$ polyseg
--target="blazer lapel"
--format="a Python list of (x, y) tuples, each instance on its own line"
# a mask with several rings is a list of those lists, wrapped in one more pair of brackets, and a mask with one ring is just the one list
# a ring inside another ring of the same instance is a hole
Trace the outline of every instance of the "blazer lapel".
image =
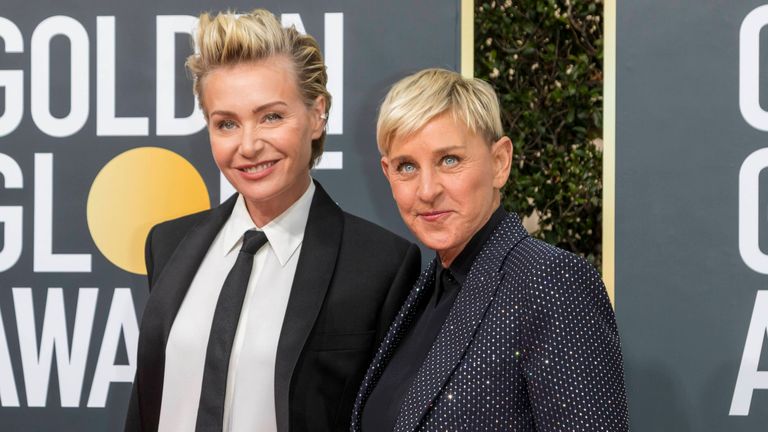
[(360, 388), (354, 405), (352, 419), (352, 430), (357, 431), (361, 430), (362, 410), (368, 398), (375, 387), (385, 368), (401, 341), (411, 327), (417, 307), (425, 297), (424, 292), (430, 292), (434, 284), (435, 262), (433, 259), (425, 271), (421, 273), (409, 295), (391, 325), (381, 345), (377, 351), (372, 362), (367, 371)]
[(316, 181), (316, 188), (310, 210), (295, 274), (277, 348), (275, 372), (275, 406), (278, 431), (284, 432), (289, 430), (289, 416), (290, 384), (295, 367), (320, 311), (333, 274), (340, 246), (343, 228), (343, 214), (341, 210)]
[(496, 229), (474, 262), (449, 314), (408, 392), (403, 402), (395, 427), (396, 431), (414, 431), (434, 403), (440, 392), (459, 365), (483, 320), (485, 313), (493, 299), (504, 275), (501, 270), (504, 259), (511, 249), (527, 235), (516, 215), (510, 214)]
[(179, 244), (157, 278), (152, 289), (142, 318), (141, 331), (146, 336), (138, 348), (138, 354), (141, 359), (141, 364), (148, 365), (138, 378), (142, 396), (140, 402), (143, 422), (145, 430), (156, 431), (158, 426), (162, 396), (165, 360), (165, 350), (170, 330), (178, 310), (199, 267), (211, 244), (231, 213), (237, 198), (236, 194), (225, 202), (211, 211), (207, 217), (192, 228)]

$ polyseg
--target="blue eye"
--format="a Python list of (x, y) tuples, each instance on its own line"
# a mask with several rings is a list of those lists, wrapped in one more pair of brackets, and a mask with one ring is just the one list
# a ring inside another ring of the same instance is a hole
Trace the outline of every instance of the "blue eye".
[(236, 123), (232, 120), (223, 120), (218, 123), (217, 126), (218, 129), (226, 130), (230, 130), (235, 128), (236, 127)]
[(401, 173), (407, 174), (411, 174), (415, 172), (416, 168), (415, 167), (412, 163), (404, 162), (405, 163), (400, 163), (397, 168), (397, 171)]
[(452, 155), (448, 155), (443, 158), (443, 164), (447, 166), (453, 166), (459, 163), (460, 159), (457, 157)]
[(283, 118), (280, 114), (274, 112), (270, 113), (269, 113), (264, 116), (264, 121), (270, 123), (276, 122), (282, 119)]

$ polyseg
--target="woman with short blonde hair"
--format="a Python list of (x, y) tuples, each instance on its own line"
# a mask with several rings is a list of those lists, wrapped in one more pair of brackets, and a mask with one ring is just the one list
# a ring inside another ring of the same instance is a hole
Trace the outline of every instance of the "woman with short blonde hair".
[(613, 311), (599, 274), (583, 258), (530, 237), (515, 214), (506, 212), (501, 205), (501, 189), (508, 180), (512, 159), (512, 141), (502, 133), (498, 101), (489, 84), (447, 70), (431, 69), (406, 77), (394, 85), (382, 104), (377, 131), (382, 167), (403, 220), (417, 238), (437, 254), (412, 289), (369, 368), (358, 394), (352, 418), (352, 432), (477, 431), (593, 431), (628, 432), (627, 406), (620, 341)]
[(195, 432), (296, 431), (347, 431), (357, 383), (421, 265), (417, 246), (371, 223), (343, 212), (309, 172), (321, 155), (331, 98), (326, 88), (327, 77), (322, 55), (314, 38), (283, 27), (272, 14), (262, 9), (241, 15), (231, 12), (201, 15), (196, 35), (198, 51), (187, 62), (206, 121), (214, 161), (237, 193), (216, 208), (156, 225), (148, 234), (146, 254), (150, 293), (141, 322), (137, 360), (137, 371), (125, 431)]
[[(198, 52), (189, 56), (186, 65), (194, 80), (193, 88), (205, 116), (207, 116), (202, 90), (206, 76), (218, 68), (236, 65), (240, 63), (260, 60), (275, 56), (284, 56), (291, 60), (300, 92), (307, 106), (311, 106), (319, 96), (325, 100), (325, 116), (330, 112), (332, 98), (326, 87), (328, 79), (322, 54), (316, 40), (312, 36), (300, 34), (294, 27), (283, 27), (270, 12), (259, 8), (248, 14), (242, 15), (227, 13), (212, 15), (206, 12), (200, 15), (195, 41)], [(324, 130), (320, 137), (312, 141), (312, 167), (316, 164), (321, 156), (326, 135)]]

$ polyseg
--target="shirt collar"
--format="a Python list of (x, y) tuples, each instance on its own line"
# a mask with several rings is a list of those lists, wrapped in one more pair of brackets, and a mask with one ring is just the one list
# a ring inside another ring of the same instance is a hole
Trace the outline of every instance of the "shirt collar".
[(242, 194), (239, 195), (232, 212), (224, 227), (223, 235), (222, 252), (225, 256), (240, 248), (244, 232), (251, 229), (256, 229), (264, 232), (268, 240), (268, 244), (276, 255), (281, 266), (285, 266), (288, 261), (302, 243), (313, 196), (316, 188), (311, 180), (309, 186), (297, 201), (277, 217), (261, 228), (256, 227), (249, 214)]

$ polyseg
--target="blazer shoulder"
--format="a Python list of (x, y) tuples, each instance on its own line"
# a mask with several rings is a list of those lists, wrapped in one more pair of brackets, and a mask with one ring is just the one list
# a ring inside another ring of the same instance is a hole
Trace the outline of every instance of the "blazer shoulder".
[(575, 266), (586, 271), (593, 268), (584, 257), (532, 237), (526, 237), (511, 251), (506, 262), (507, 265), (517, 262), (525, 265), (534, 270), (546, 270), (554, 267), (567, 266)]
[(543, 309), (549, 313), (567, 306), (575, 310), (593, 307), (596, 303), (606, 310), (610, 309), (610, 301), (600, 274), (585, 258), (537, 239), (528, 237), (519, 243), (508, 255), (503, 268), (505, 273), (521, 283), (512, 285), (526, 292), (525, 297), (541, 305), (549, 305)]
[(145, 247), (145, 257), (148, 274), (151, 285), (155, 276), (163, 269), (165, 264), (184, 238), (196, 225), (209, 216), (212, 210), (210, 209), (155, 224), (150, 230), (147, 237)]
[(196, 225), (208, 215), (212, 212), (212, 208), (195, 213), (183, 216), (173, 219), (161, 222), (152, 227), (153, 235), (164, 238), (162, 240), (169, 240), (174, 238), (178, 238), (179, 242), (189, 230)]

